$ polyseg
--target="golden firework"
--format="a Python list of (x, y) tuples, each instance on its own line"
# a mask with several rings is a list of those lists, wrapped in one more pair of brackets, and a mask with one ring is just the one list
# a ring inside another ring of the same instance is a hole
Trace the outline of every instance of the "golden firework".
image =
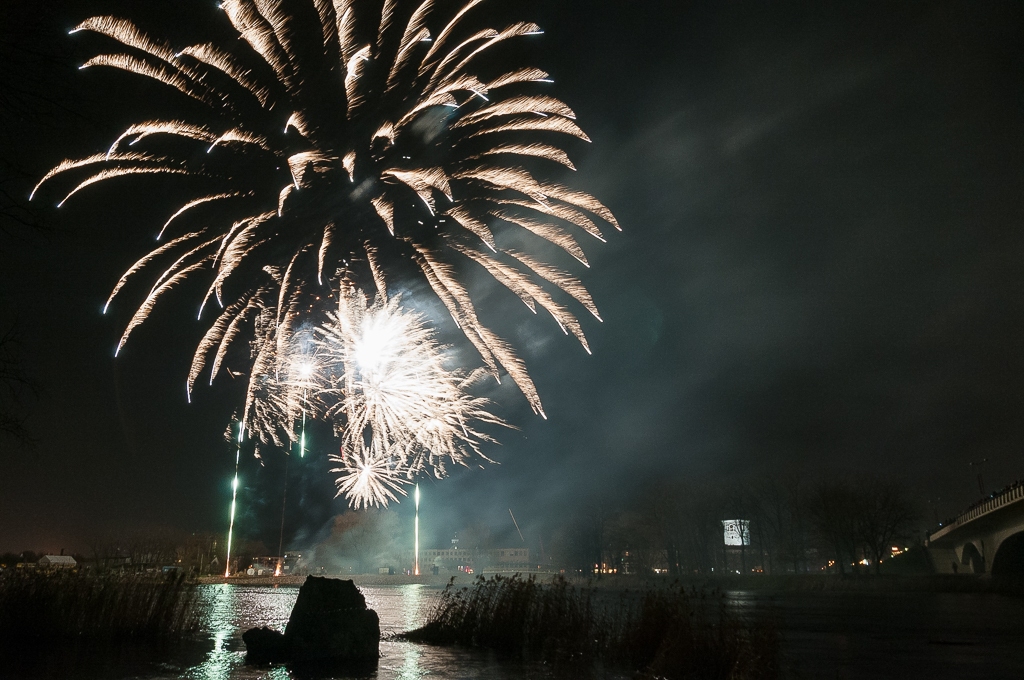
[[(60, 206), (82, 190), (123, 177), (163, 175), (178, 183), (183, 199), (156, 230), (160, 245), (137, 261), (117, 282), (103, 311), (143, 269), (158, 272), (117, 343), (118, 353), (163, 295), (187, 278), (206, 277), (199, 318), (210, 303), (219, 309), (195, 351), (187, 382), (188, 394), (205, 371), (211, 381), (236, 358), (237, 339), (251, 338), (244, 424), (257, 441), (282, 447), (303, 439), (306, 417), (329, 418), (341, 440), (339, 489), (356, 505), (387, 504), (413, 475), (482, 457), (481, 443), (494, 441), (479, 427), (503, 424), (471, 390), (484, 374), (508, 374), (537, 413), (544, 415), (540, 398), (524, 364), (509, 344), (482, 322), (466, 279), (481, 269), (536, 313), (540, 307), (590, 352), (576, 308), (601, 318), (583, 283), (555, 261), (590, 267), (579, 236), (604, 240), (600, 223), (620, 227), (611, 212), (593, 196), (558, 183), (557, 176), (575, 168), (562, 142), (589, 141), (569, 106), (547, 93), (552, 83), (546, 72), (532, 67), (496, 68), (503, 45), (542, 32), (533, 22), (518, 22), (499, 29), (479, 26), (481, 0), (471, 0), (450, 16), (442, 16), (432, 0), (410, 3), (397, 0), (224, 0), (220, 6), (240, 40), (177, 47), (147, 34), (129, 20), (105, 16), (89, 18), (73, 29), (104, 35), (119, 45), (117, 51), (90, 58), (81, 68), (105, 66), (159, 81), (205, 107), (206, 114), (143, 121), (129, 126), (102, 152), (58, 164), (34, 188), (61, 181)], [(426, 283), (479, 354), (486, 369), (467, 372), (452, 368), (425, 319), (387, 291), (412, 286), (409, 274)]]

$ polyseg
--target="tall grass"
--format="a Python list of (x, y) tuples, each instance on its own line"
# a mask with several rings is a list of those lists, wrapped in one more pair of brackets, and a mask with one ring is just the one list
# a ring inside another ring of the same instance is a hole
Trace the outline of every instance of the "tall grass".
[(112, 574), (88, 575), (65, 571), (50, 572), (9, 573), (0, 576), (0, 643), (5, 645), (71, 639), (120, 642), (133, 640), (162, 641), (178, 639), (197, 630), (199, 621), (196, 605), (197, 591), (195, 583), (177, 575), (128, 575)]
[(718, 594), (684, 589), (680, 586), (622, 593), (619, 597), (573, 585), (560, 578), (547, 585), (518, 575), (510, 577), (479, 578), (471, 588), (456, 588), (449, 582), (423, 627), (402, 635), (406, 639), (437, 644), (452, 644), (492, 649), (502, 654), (531, 661), (600, 663), (663, 678), (758, 680), (780, 677), (779, 639), (774, 627), (766, 623), (743, 624), (725, 610), (724, 599)]

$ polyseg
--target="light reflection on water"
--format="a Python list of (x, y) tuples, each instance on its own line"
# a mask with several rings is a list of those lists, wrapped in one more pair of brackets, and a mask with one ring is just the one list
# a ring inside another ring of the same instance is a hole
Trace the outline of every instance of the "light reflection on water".
[[(725, 594), (727, 609), (747, 623), (767, 615), (779, 625), (787, 667), (797, 672), (790, 677), (827, 677), (842, 680), (865, 677), (898, 679), (951, 677), (954, 669), (960, 677), (1024, 678), (1024, 599), (977, 593), (768, 593), (756, 591), (732, 591)], [(38, 655), (17, 654), (13, 659), (0, 657), (0, 678), (87, 678), (95, 680), (167, 680), (181, 678), (196, 680), (309, 680), (314, 677), (281, 666), (259, 667), (245, 665), (245, 647), (240, 635), (250, 628), (262, 626), (283, 630), (298, 594), (298, 588), (232, 585), (202, 585), (200, 591), (203, 631), (199, 639), (174, 649), (129, 648), (119, 651), (106, 651), (86, 645), (53, 647)], [(380, 645), (381, 658), (376, 668), (347, 675), (320, 675), (321, 680), (333, 677), (366, 680), (420, 680), (426, 678), (501, 680), (562, 678), (569, 669), (504, 662), (485, 652), (383, 639)], [(369, 606), (378, 612), (383, 634), (412, 630), (423, 623), (441, 589), (422, 585), (360, 586)], [(591, 679), (612, 677), (592, 668), (578, 670), (577, 677)]]
[[(232, 677), (233, 671), (244, 663), (245, 649), (240, 635), (252, 627), (265, 626), (283, 631), (298, 593), (298, 588), (262, 587), (250, 587), (220, 584), (200, 587), (203, 616), (202, 628), (208, 632), (214, 646), (200, 665), (186, 669), (185, 677), (200, 680), (225, 680)], [(282, 674), (282, 669), (276, 668), (269, 673), (258, 677), (285, 678), (287, 674)]]
[[(283, 666), (257, 667), (245, 665), (245, 647), (240, 635), (252, 627), (265, 626), (283, 631), (298, 594), (297, 587), (268, 587), (219, 584), (200, 586), (205, 640), (204, 656), (186, 655), (151, 675), (137, 677), (158, 680), (183, 677), (195, 680), (304, 680), (305, 676)], [(553, 678), (551, 671), (542, 667), (526, 668), (520, 664), (501, 662), (488, 653), (416, 644), (385, 638), (380, 645), (381, 658), (376, 669), (347, 675), (317, 677), (362, 678), (369, 680), (418, 680), (425, 677), (461, 679), (510, 680), (526, 677)], [(410, 630), (422, 625), (441, 589), (424, 585), (409, 584), (394, 586), (360, 586), (368, 605), (379, 613), (382, 635)]]
[[(960, 669), (966, 677), (979, 670), (989, 677), (1024, 677), (1024, 633), (1019, 624), (1024, 611), (1024, 602), (1016, 598), (964, 593), (941, 594), (799, 593), (772, 594), (750, 591), (733, 591), (725, 594), (726, 605), (733, 615), (748, 623), (767, 615), (779, 623), (786, 663), (795, 677), (833, 677), (842, 679), (863, 677), (866, 668), (877, 678), (944, 677), (943, 669)], [(390, 586), (360, 586), (369, 607), (377, 611), (385, 639), (380, 643), (381, 658), (376, 670), (332, 677), (372, 680), (419, 680), (423, 678), (509, 680), (525, 678), (551, 679), (562, 676), (549, 667), (504, 662), (485, 652), (421, 645), (386, 638), (388, 634), (414, 629), (423, 623), (441, 590), (435, 587), (413, 584)], [(129, 676), (157, 680), (184, 677), (196, 680), (306, 680), (305, 676), (283, 667), (247, 667), (241, 634), (249, 628), (263, 625), (283, 630), (298, 593), (297, 587), (210, 585), (201, 587), (206, 637), (200, 654), (181, 655), (160, 673)], [(580, 673), (580, 678), (612, 677), (593, 669)], [(129, 677), (126, 672), (113, 677)]]
[[(388, 634), (407, 631), (422, 625), (440, 592), (440, 588), (417, 584), (391, 586), (359, 586), (369, 607), (378, 612), (383, 638), (380, 644), (381, 658), (375, 670), (359, 672), (349, 675), (315, 676), (324, 680), (331, 677), (372, 680), (418, 680), (429, 677), (457, 680), (519, 680), (524, 677), (546, 679), (559, 677), (552, 668), (499, 660), (492, 654), (480, 651), (415, 644), (388, 638)], [(146, 680), (160, 680), (183, 677), (198, 680), (306, 680), (307, 676), (282, 666), (258, 667), (245, 665), (245, 647), (240, 636), (251, 627), (263, 626), (283, 630), (298, 594), (297, 587), (267, 587), (232, 585), (200, 586), (206, 636), (204, 656), (192, 659), (180, 658), (177, 664), (164, 665), (165, 671), (145, 676)]]

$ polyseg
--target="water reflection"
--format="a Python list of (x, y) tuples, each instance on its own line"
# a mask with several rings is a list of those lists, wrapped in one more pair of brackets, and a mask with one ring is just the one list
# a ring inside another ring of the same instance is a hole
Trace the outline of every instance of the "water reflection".
[(287, 669), (274, 667), (252, 674), (246, 673), (244, 664), (245, 648), (240, 636), (249, 628), (263, 626), (283, 630), (298, 594), (298, 588), (237, 586), (225, 584), (201, 586), (201, 606), (204, 614), (202, 628), (208, 632), (212, 647), (201, 664), (187, 669), (184, 677), (200, 680), (227, 680), (234, 677), (288, 678)]
[[(298, 594), (297, 587), (263, 587), (220, 584), (201, 587), (201, 604), (207, 648), (201, 662), (194, 665), (182, 664), (173, 675), (155, 674), (154, 680), (173, 677), (185, 677), (197, 680), (257, 679), (262, 680), (298, 680), (308, 675), (283, 666), (257, 667), (245, 665), (245, 647), (240, 636), (251, 627), (266, 626), (283, 631)], [(439, 589), (417, 584), (361, 588), (369, 607), (378, 612), (382, 632), (386, 635), (409, 630), (421, 625), (439, 593)], [(424, 648), (409, 643), (387, 639), (381, 642), (382, 657), (377, 668), (369, 673), (357, 671), (349, 677), (370, 678), (374, 680), (412, 680), (439, 673), (447, 677), (459, 677), (450, 665), (458, 663), (458, 652), (428, 648), (428, 654), (437, 657), (429, 670), (424, 667)], [(322, 673), (318, 677), (345, 677)]]
[(360, 587), (367, 601), (367, 606), (377, 611), (380, 618), (382, 634), (386, 634), (407, 631), (421, 626), (440, 592), (439, 589), (421, 584), (405, 584), (407, 585), (376, 587)]
[[(389, 588), (369, 588), (363, 589), (368, 606), (376, 610), (380, 616), (382, 633), (386, 634), (412, 630), (422, 624), (440, 591), (421, 584), (408, 584)], [(419, 646), (392, 640), (386, 640), (381, 643), (382, 658), (378, 670), (378, 678), (395, 678), (395, 680), (415, 680), (427, 674), (422, 668), (422, 651)]]
[[(725, 594), (727, 608), (742, 619), (769, 616), (779, 623), (787, 663), (798, 677), (860, 678), (947, 678), (955, 668), (960, 677), (1024, 677), (1024, 599), (982, 594), (765, 593), (758, 591), (733, 591)], [(241, 634), (250, 628), (265, 625), (282, 631), (299, 592), (297, 587), (265, 587), (230, 585), (200, 586), (203, 632), (200, 640), (170, 650), (132, 647), (117, 653), (61, 646), (29, 659), (25, 654), (0, 665), (0, 678), (94, 678), (98, 680), (170, 680), (184, 677), (196, 680), (296, 680), (340, 678), (370, 680), (418, 680), (428, 677), (451, 679), (502, 680), (564, 677), (568, 669), (510, 663), (485, 652), (414, 644), (385, 638), (380, 644), (381, 658), (376, 668), (340, 673), (312, 674), (281, 666), (247, 666)], [(384, 634), (410, 630), (423, 624), (441, 589), (423, 585), (361, 586), (368, 605), (377, 611)], [(578, 669), (580, 678), (609, 677), (594, 669)]]

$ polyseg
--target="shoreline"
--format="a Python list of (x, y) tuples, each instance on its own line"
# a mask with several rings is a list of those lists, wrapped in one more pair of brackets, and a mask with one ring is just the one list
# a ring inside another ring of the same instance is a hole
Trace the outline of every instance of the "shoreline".
[(919, 575), (865, 574), (854, 575), (812, 574), (751, 575), (722, 576), (648, 577), (613, 575), (591, 580), (576, 578), (568, 579), (573, 585), (612, 590), (642, 590), (676, 586), (725, 592), (786, 593), (818, 593), (823, 594), (840, 593), (887, 594), (910, 593), (988, 593), (1024, 596), (1024, 577), (993, 577), (989, 575), (963, 575), (923, 574)]
[[(677, 586), (726, 592), (747, 591), (766, 593), (858, 593), (871, 594), (932, 592), (937, 593), (987, 593), (1024, 596), (1024, 578), (994, 578), (988, 575), (869, 575), (846, 576), (809, 574), (787, 574), (714, 577), (691, 576), (685, 577), (646, 577), (623, 575), (604, 575), (599, 578), (587, 578), (566, 575), (566, 580), (574, 586), (599, 590), (645, 590)], [(518, 572), (486, 572), (482, 574), (431, 575), (322, 574), (329, 578), (351, 580), (358, 586), (382, 586), (419, 585), (440, 589), (452, 581), (459, 587), (471, 586), (479, 577), (510, 576)], [(200, 584), (226, 584), (271, 587), (300, 587), (307, 575), (267, 576), (242, 576), (205, 576), (197, 579)], [(523, 573), (524, 577), (532, 576), (542, 583), (551, 581), (560, 574), (548, 572)]]
[[(400, 574), (389, 575), (373, 574), (345, 574), (329, 573), (308, 575), (347, 580), (351, 580), (358, 586), (424, 585), (428, 587), (443, 588), (452, 580), (459, 586), (469, 586), (480, 576), (490, 577), (498, 574), (509, 576), (519, 572), (486, 572), (482, 574), (430, 574), (415, 576)], [(255, 576), (241, 575), (228, 577), (220, 576), (201, 576), (196, 580), (201, 584), (225, 584), (276, 587), (298, 587), (303, 583), (307, 575), (267, 576)], [(535, 575), (543, 582), (551, 580), (556, 574), (551, 573), (536, 573)]]

